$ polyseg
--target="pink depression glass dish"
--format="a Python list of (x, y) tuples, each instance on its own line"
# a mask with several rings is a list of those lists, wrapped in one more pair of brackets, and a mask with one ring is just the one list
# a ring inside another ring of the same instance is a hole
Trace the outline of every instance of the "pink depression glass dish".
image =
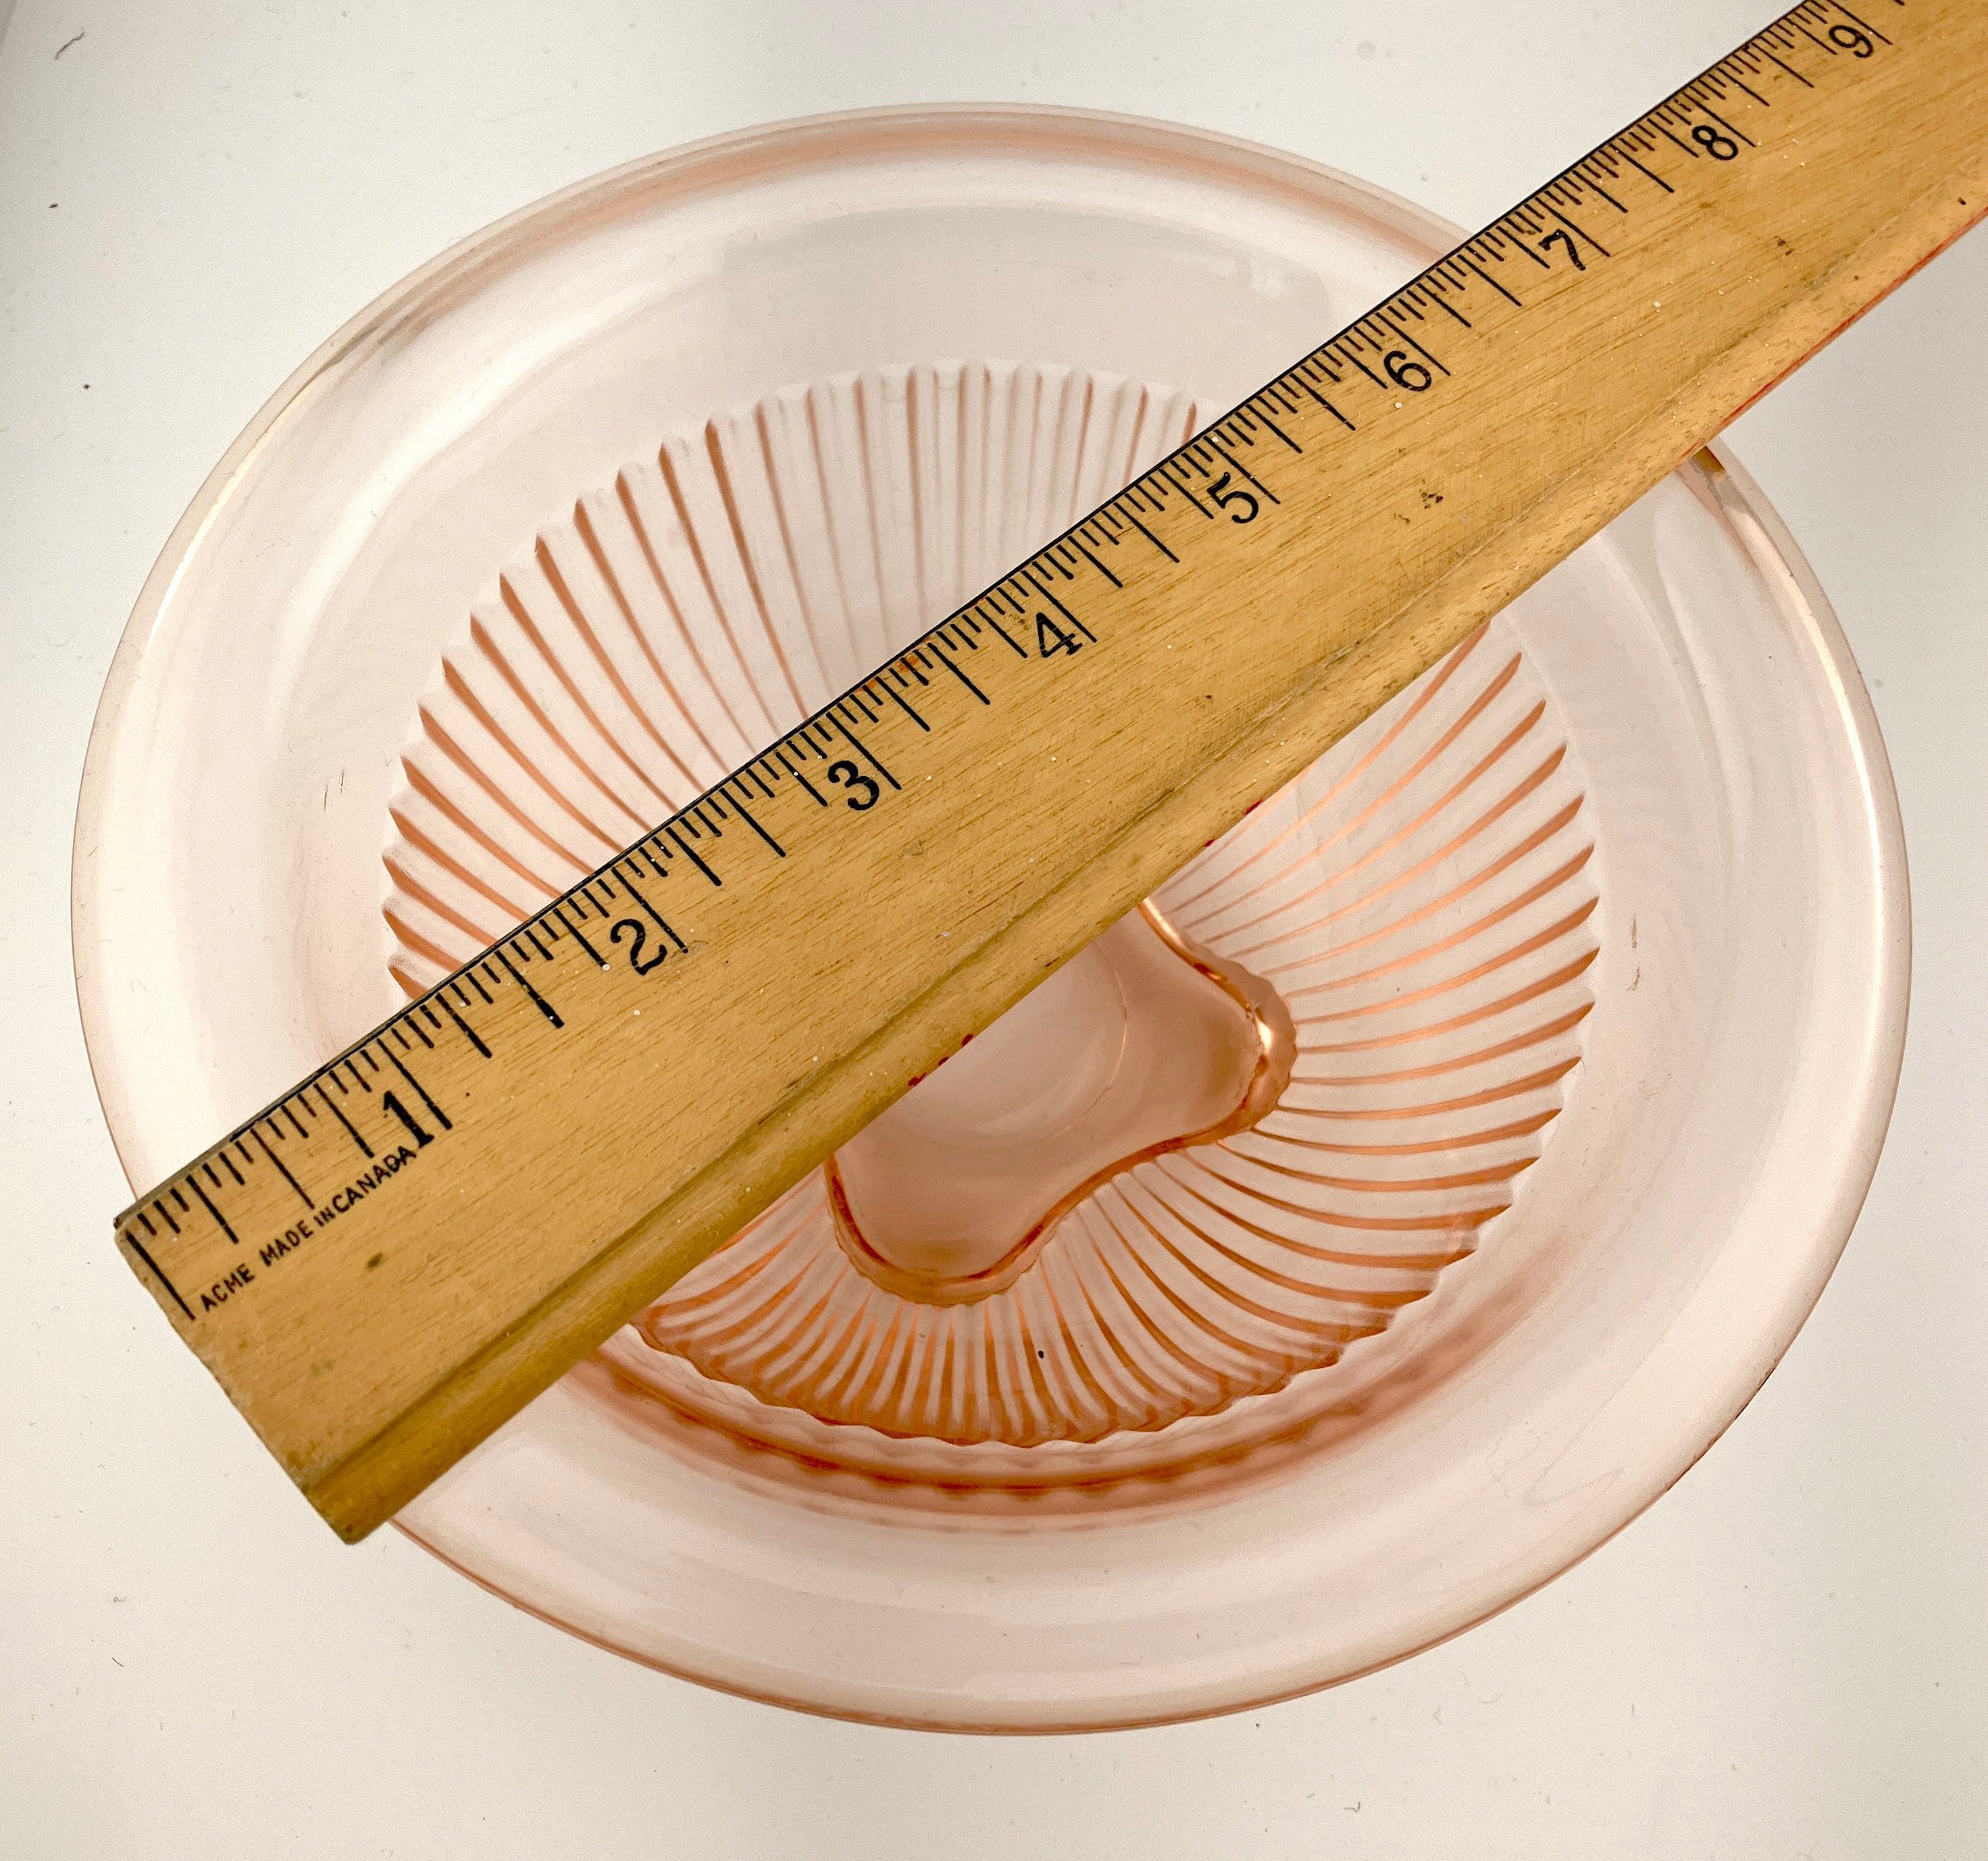
[[(1843, 1246), (1875, 1165), (1899, 1064), (1908, 966), (1904, 863), (1890, 780), (1866, 696), (1828, 607), (1776, 518), (1729, 460), (1702, 453), (1050, 980), (410, 1507), (403, 1528), (478, 1582), (607, 1648), (715, 1686), (818, 1711), (927, 1727), (1046, 1731), (1160, 1721), (1290, 1695), (1372, 1669), (1470, 1625), (1565, 1569), (1663, 1491), (1733, 1417), (1787, 1347)], [(154, 1181), (819, 704), (1441, 252), (1453, 230), (1393, 198), (1297, 159), (1193, 130), (1066, 111), (961, 108), (861, 114), (759, 130), (639, 163), (534, 205), (434, 262), (342, 330), (282, 388), (218, 469), (160, 559), (117, 656), (86, 763), (74, 875), (78, 986), (102, 1102), (134, 1185)]]

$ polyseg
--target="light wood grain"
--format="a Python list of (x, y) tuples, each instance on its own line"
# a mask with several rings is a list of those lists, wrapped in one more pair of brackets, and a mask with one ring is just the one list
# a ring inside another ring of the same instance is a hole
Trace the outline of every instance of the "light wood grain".
[[(1871, 0), (1857, 13), (1814, 0), (1437, 266), (731, 782), (584, 898), (570, 897), (215, 1148), (120, 1218), (118, 1241), (165, 1311), (320, 1512), (349, 1538), (370, 1530), (952, 1051), (1700, 445), (1740, 409), (1974, 221), (1988, 203), (1988, 11), (1973, 0)], [(670, 954), (641, 975), (607, 934), (625, 915)], [(1080, 646), (1043, 656), (1039, 613)], [(856, 781), (827, 781), (839, 760), (877, 788), (873, 807)]]

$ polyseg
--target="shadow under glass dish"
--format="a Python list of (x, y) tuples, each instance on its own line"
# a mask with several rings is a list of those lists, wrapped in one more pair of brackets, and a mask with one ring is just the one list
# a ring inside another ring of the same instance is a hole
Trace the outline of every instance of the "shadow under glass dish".
[[(1701, 455), (971, 1044), (409, 1509), (405, 1528), (477, 1579), (576, 1632), (661, 1667), (789, 1704), (919, 1725), (1052, 1730), (1210, 1712), (1344, 1678), (1468, 1625), (1573, 1562), (1659, 1492), (1732, 1417), (1790, 1338), (1846, 1236), (1882, 1135), (1903, 1021), (1903, 869), (1887, 775), (1860, 684), (1817, 590), (1756, 494)], [(140, 601), (93, 738), (79, 831), (77, 963), (93, 1064), (128, 1172), (149, 1180), (568, 885), (860, 675), (1444, 249), (1449, 230), (1401, 203), (1296, 160), (1189, 131), (1059, 112), (890, 112), (771, 129), (637, 164), (526, 211), (415, 276), (307, 364), (215, 475)], [(200, 832), (225, 796), (234, 834)]]

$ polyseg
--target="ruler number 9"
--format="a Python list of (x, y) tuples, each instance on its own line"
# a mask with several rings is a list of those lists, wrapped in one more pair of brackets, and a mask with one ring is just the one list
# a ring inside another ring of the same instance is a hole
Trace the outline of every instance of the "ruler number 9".
[(1409, 358), (1405, 350), (1397, 350), (1388, 352), (1383, 357), (1383, 370), (1395, 385), (1416, 394), (1426, 391), (1432, 384), (1432, 376), (1429, 370), (1422, 364)]
[(1850, 25), (1838, 24), (1831, 27), (1828, 36), (1833, 45), (1841, 49), (1850, 51), (1854, 57), (1861, 59), (1872, 56), (1875, 49), (1871, 41), (1863, 32)]
[[(844, 759), (833, 763), (825, 773), (825, 780), (831, 784), (850, 789), (847, 804), (850, 810), (864, 812), (875, 804), (881, 792), (877, 783), (860, 772), (854, 763)], [(855, 791), (862, 790), (860, 799)]]

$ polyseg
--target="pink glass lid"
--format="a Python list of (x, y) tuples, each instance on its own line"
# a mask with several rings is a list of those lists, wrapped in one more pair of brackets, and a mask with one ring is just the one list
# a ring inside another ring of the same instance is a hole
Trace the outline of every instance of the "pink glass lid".
[[(1863, 689), (1823, 596), (1770, 511), (1729, 459), (1702, 454), (1071, 962), (409, 1508), (403, 1528), (478, 1582), (606, 1647), (711, 1683), (820, 1711), (958, 1729), (1072, 1729), (1213, 1712), (1347, 1678), (1467, 1626), (1566, 1568), (1662, 1492), (1733, 1416), (1788, 1344), (1847, 1237), (1882, 1141), (1902, 1043), (1907, 948), (1903, 857), (1888, 771)], [(105, 1113), (134, 1183), (157, 1177), (791, 724), (1442, 250), (1452, 231), (1405, 203), (1297, 159), (1192, 130), (1070, 112), (965, 108), (874, 113), (755, 130), (634, 164), (529, 208), (435, 261), (348, 326), (285, 386), (217, 470), (161, 557), (118, 653), (86, 768), (74, 883), (78, 987)]]

